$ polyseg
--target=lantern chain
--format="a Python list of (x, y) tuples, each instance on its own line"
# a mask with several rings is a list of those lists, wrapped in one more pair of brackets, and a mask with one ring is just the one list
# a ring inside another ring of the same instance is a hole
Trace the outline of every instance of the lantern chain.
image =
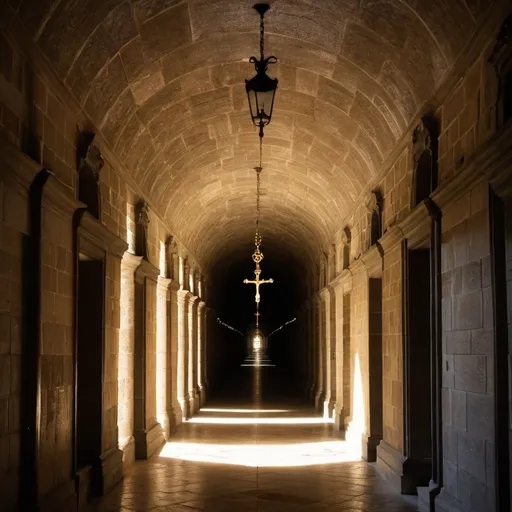
[(264, 57), (264, 14), (261, 14), (260, 19), (260, 52), (261, 60), (263, 63)]

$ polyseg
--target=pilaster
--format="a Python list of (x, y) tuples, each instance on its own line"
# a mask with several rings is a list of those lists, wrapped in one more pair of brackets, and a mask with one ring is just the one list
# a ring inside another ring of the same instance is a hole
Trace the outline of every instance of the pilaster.
[(197, 307), (198, 297), (192, 294), (188, 296), (187, 306), (188, 322), (188, 390), (189, 412), (192, 415), (199, 410), (199, 396), (197, 386), (197, 318)]
[(135, 448), (136, 458), (145, 459), (151, 456), (164, 441), (162, 428), (157, 419), (156, 384), (156, 290), (159, 270), (150, 263), (143, 259), (135, 274), (135, 323), (134, 380), (134, 399), (135, 405), (134, 426)]
[(135, 439), (133, 435), (134, 423), (134, 382), (133, 378), (134, 372), (135, 321), (135, 272), (143, 258), (125, 251), (121, 261), (121, 293), (120, 302), (121, 325), (119, 334), (118, 369), (118, 432), (119, 446), (123, 453), (123, 465), (125, 469), (135, 460)]
[(177, 321), (178, 343), (177, 389), (178, 400), (180, 405), (182, 419), (188, 419), (190, 415), (188, 395), (188, 380), (187, 376), (188, 372), (188, 318), (187, 309), (188, 297), (192, 295), (188, 290), (181, 289), (177, 291)]
[(167, 440), (169, 439), (173, 428), (171, 424), (172, 414), (172, 410), (169, 394), (172, 390), (169, 384), (171, 381), (171, 368), (169, 355), (171, 351), (171, 335), (169, 321), (170, 295), (169, 291), (172, 280), (158, 275), (157, 286), (157, 326), (156, 349), (157, 361), (156, 374), (157, 386), (156, 390), (157, 410), (157, 418), (163, 429), (164, 436)]
[(178, 349), (178, 298), (179, 282), (173, 279), (169, 288), (170, 307), (169, 308), (170, 320), (169, 324), (171, 344), (171, 349), (169, 354), (168, 363), (171, 369), (171, 379), (169, 383), (168, 399), (170, 399), (170, 409), (168, 408), (168, 413), (171, 419), (171, 424), (173, 431), (182, 423), (183, 419), (181, 406), (178, 400), (178, 362), (179, 358)]
[(201, 299), (198, 304), (197, 325), (198, 325), (197, 332), (198, 345), (197, 358), (198, 363), (197, 366), (197, 386), (199, 394), (199, 406), (201, 407), (206, 402), (206, 388), (204, 376), (205, 362), (205, 340), (206, 342), (205, 333), (206, 329), (205, 314), (205, 309), (206, 303)]

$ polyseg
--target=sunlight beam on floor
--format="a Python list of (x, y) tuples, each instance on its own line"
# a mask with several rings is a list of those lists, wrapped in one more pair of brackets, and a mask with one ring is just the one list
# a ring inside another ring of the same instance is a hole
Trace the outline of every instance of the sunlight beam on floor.
[(166, 444), (160, 453), (159, 457), (189, 461), (236, 465), (251, 467), (293, 467), (330, 464), (360, 460), (360, 456), (351, 449), (349, 444), (344, 441), (328, 441), (324, 442), (295, 444), (253, 444), (231, 445), (176, 442), (170, 442)]
[(226, 408), (210, 408), (201, 408), (199, 412), (208, 412), (232, 414), (265, 414), (284, 413), (291, 411), (288, 409), (248, 409)]
[(273, 418), (266, 418), (236, 417), (232, 418), (220, 417), (202, 417), (198, 416), (187, 420), (187, 423), (206, 424), (236, 425), (247, 424), (252, 424), (256, 425), (260, 424), (281, 425), (308, 425), (329, 424), (333, 423), (333, 418), (311, 417), (293, 417), (285, 418), (281, 417)]

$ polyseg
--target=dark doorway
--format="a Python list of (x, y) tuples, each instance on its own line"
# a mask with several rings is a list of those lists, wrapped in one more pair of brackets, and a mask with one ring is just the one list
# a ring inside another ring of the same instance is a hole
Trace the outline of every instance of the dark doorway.
[(431, 374), (431, 356), (430, 352), (431, 334), (431, 306), (430, 249), (424, 249), (408, 250), (405, 307), (407, 318), (406, 338), (405, 342), (406, 396), (405, 410), (406, 418), (406, 453), (407, 459), (404, 465), (404, 483), (403, 488), (405, 493), (416, 494), (416, 487), (428, 486), (432, 474), (431, 421), (431, 388), (430, 384)]
[(89, 492), (96, 494), (101, 490), (101, 463), (102, 400), (103, 340), (104, 304), (103, 298), (104, 264), (103, 260), (91, 260), (81, 254), (78, 266), (78, 306), (77, 329), (77, 401), (76, 405), (77, 427), (77, 466), (79, 471), (91, 467)]
[(369, 281), (369, 407), (370, 415), (369, 434), (367, 452), (367, 460), (370, 462), (376, 462), (376, 449), (383, 436), (383, 375), (382, 371), (383, 367), (382, 344), (382, 279), (371, 278)]
[(496, 508), (499, 512), (509, 510), (512, 502), (512, 473), (510, 465), (512, 458), (512, 347), (511, 339), (512, 325), (512, 305), (510, 301), (510, 291), (512, 283), (512, 201), (508, 196), (505, 201), (491, 192), (490, 197), (491, 238), (491, 261), (493, 300), (494, 348), (495, 438), (495, 448), (496, 470), (495, 474)]

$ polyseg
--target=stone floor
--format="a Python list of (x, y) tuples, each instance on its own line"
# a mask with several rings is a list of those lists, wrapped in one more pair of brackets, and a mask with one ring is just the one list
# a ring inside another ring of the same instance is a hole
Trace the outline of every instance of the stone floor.
[(405, 512), (417, 510), (413, 501), (391, 492), (372, 466), (359, 460), (346, 444), (333, 434), (332, 425), (321, 418), (289, 392), (285, 400), (286, 383), (276, 377), (278, 370), (273, 368), (245, 368), (235, 387), (236, 395), (212, 401), (191, 421), (183, 425), (178, 434), (148, 461), (138, 461), (132, 467), (121, 484), (90, 508), (95, 512), (124, 511), (182, 512), (205, 511), (217, 512), (230, 511), (312, 511), (376, 511)]

